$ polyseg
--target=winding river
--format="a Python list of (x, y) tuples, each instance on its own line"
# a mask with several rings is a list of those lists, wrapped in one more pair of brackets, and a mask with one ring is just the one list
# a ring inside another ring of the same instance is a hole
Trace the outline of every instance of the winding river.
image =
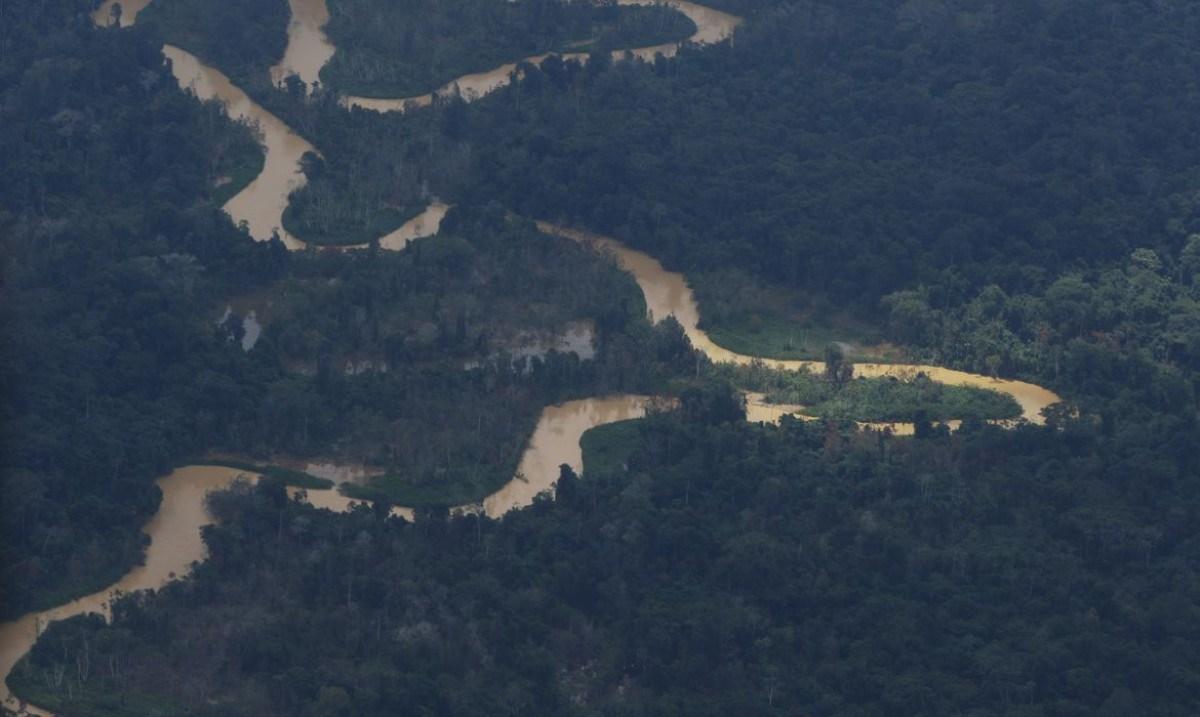
[[(237, 479), (257, 480), (257, 474), (229, 467), (194, 465), (179, 468), (156, 482), (163, 492), (159, 509), (143, 529), (150, 541), (143, 564), (134, 568), (115, 583), (99, 591), (48, 610), (27, 614), (0, 627), (0, 704), (21, 714), (51, 716), (51, 712), (20, 702), (8, 689), (6, 678), (16, 664), (32, 647), (42, 630), (52, 622), (91, 612), (110, 616), (110, 601), (117, 594), (156, 589), (190, 572), (192, 565), (207, 555), (199, 529), (213, 522), (204, 505), (208, 492), (225, 489)], [(577, 473), (583, 471), (580, 438), (588, 429), (617, 421), (643, 417), (650, 398), (626, 395), (573, 401), (545, 408), (523, 455), (516, 478), (479, 503), (454, 508), (454, 512), (482, 512), (495, 519), (514, 509), (529, 505), (538, 494), (552, 489), (562, 464), (569, 464)], [(336, 512), (346, 512), (359, 502), (332, 490), (311, 490), (303, 492), (309, 504)], [(391, 513), (411, 521), (415, 517), (412, 509), (396, 505)], [(300, 491), (289, 489), (294, 497)]]
[[(739, 354), (716, 344), (699, 326), (700, 316), (692, 291), (683, 275), (665, 270), (659, 261), (644, 253), (627, 247), (610, 237), (545, 222), (538, 222), (538, 227), (542, 232), (579, 242), (613, 255), (621, 266), (633, 275), (643, 292), (650, 315), (657, 320), (672, 315), (678, 320), (692, 344), (714, 362), (746, 365), (759, 360), (769, 367), (781, 370), (807, 370), (819, 372), (824, 368), (823, 362), (812, 360), (776, 360)], [(1023, 419), (1036, 424), (1044, 423), (1041, 410), (1062, 399), (1046, 388), (1025, 382), (993, 378), (931, 365), (868, 363), (856, 363), (854, 376), (911, 378), (920, 372), (939, 383), (988, 389), (1011, 395), (1021, 407)], [(759, 412), (761, 419), (769, 417), (769, 412)], [(750, 406), (753, 420), (754, 405), (751, 401)]]
[[(564, 60), (588, 61), (587, 53), (546, 53), (503, 65), (486, 71), (464, 75), (429, 93), (405, 98), (374, 98), (345, 95), (341, 100), (346, 107), (357, 107), (384, 112), (402, 112), (408, 109), (429, 106), (435, 96), (451, 96), (457, 93), (468, 100), (477, 99), (509, 84), (519, 65), (523, 63), (539, 65), (552, 54), (556, 54)], [(698, 29), (685, 41), (698, 44), (709, 44), (722, 41), (732, 36), (734, 30), (741, 21), (738, 17), (684, 0), (665, 0), (664, 4), (677, 10), (689, 18)], [(670, 58), (677, 53), (681, 43), (666, 43), (628, 50), (617, 50), (612, 53), (613, 58), (619, 60), (629, 53), (641, 59), (652, 60), (658, 53)], [(626, 6), (655, 4), (659, 0), (618, 0), (618, 4)]]
[[(145, 561), (108, 588), (65, 604), (0, 625), (0, 675), (6, 677), (49, 622), (89, 612), (108, 615), (113, 594), (158, 588), (189, 571), (192, 565), (206, 556), (199, 529), (212, 521), (205, 508), (206, 493), (228, 487), (238, 476), (253, 480), (258, 476), (236, 469), (202, 465), (182, 467), (157, 481), (164, 495), (158, 511), (143, 529), (150, 539)], [(267, 157), (261, 174), (223, 207), (235, 222), (245, 222), (253, 238), (266, 241), (275, 231), (291, 250), (305, 249), (307, 244), (283, 231), (281, 218), (290, 193), (306, 181), (298, 166), (301, 155), (316, 148), (252, 100), (223, 74), (178, 47), (166, 46), (163, 50), (181, 87), (192, 89), (201, 99), (219, 98), (230, 116), (258, 127)], [(553, 488), (561, 463), (582, 471), (580, 437), (589, 428), (645, 415), (650, 397), (622, 395), (573, 401), (545, 408), (522, 458), (517, 477), (479, 503), (460, 507), (456, 511), (479, 511), (495, 518), (530, 504), (536, 495)], [(691, 290), (682, 274), (666, 271), (657, 260), (612, 238), (540, 221), (539, 230), (611, 253), (640, 285), (652, 318), (676, 317), (694, 346), (715, 362), (747, 364), (757, 359), (721, 348), (700, 328), (699, 312)], [(311, 85), (334, 50), (321, 29), (329, 16), (323, 0), (289, 0), (293, 12), (286, 55), (271, 71), (276, 80), (293, 73)], [(855, 364), (856, 376), (909, 376), (921, 371), (942, 384), (987, 388), (1014, 396), (1026, 421), (1042, 423), (1041, 410), (1060, 399), (1052, 392), (1029, 383), (995, 379), (934, 366), (873, 364)], [(718, 42), (730, 37), (740, 18), (682, 0), (667, 1), (694, 21), (698, 31), (688, 40), (698, 43)], [(379, 240), (382, 248), (400, 251), (413, 238), (435, 234), (448, 207), (435, 201), (419, 216)], [(516, 62), (489, 71), (465, 76), (442, 88), (437, 93), (460, 91), (470, 100), (508, 84)], [(391, 112), (430, 103), (433, 93), (417, 97), (391, 99), (343, 98), (345, 105)], [(786, 414), (802, 414), (802, 407), (765, 404), (759, 395), (749, 394), (748, 419), (775, 422)], [(348, 510), (356, 503), (335, 491), (306, 491), (306, 499), (315, 506), (340, 512)], [(49, 715), (47, 711), (21, 703), (0, 683), (0, 703), (26, 714)], [(151, 0), (124, 0), (120, 25), (128, 26)], [(821, 370), (821, 362), (766, 360), (767, 366), (789, 370)], [(678, 43), (634, 49), (632, 54), (644, 58), (675, 55)], [(98, 24), (109, 25), (113, 0), (106, 0), (93, 15)], [(411, 519), (412, 510), (397, 506), (392, 513)], [(618, 0), (622, 5), (643, 4), (651, 0)], [(903, 423), (887, 426), (903, 434)], [(528, 59), (539, 63), (546, 55)]]

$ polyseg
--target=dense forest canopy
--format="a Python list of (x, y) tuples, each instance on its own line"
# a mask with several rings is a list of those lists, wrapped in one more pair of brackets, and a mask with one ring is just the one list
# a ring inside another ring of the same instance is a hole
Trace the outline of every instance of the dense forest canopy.
[(6, 3), (4, 49), (0, 56), (0, 152), (6, 161), (0, 177), (0, 239), (3, 255), (2, 356), (4, 488), (0, 573), (0, 614), (8, 615), (110, 582), (141, 555), (139, 525), (156, 509), (157, 491), (150, 482), (183, 453), (203, 449), (194, 430), (212, 396), (205, 388), (223, 373), (241, 371), (244, 360), (213, 328), (204, 312), (221, 291), (270, 275), (279, 264), (270, 247), (248, 241), (213, 204), (218, 179), (262, 158), (251, 131), (228, 123), (217, 105), (203, 106), (179, 91), (151, 34), (136, 29), (118, 34), (93, 30), (85, 2)]
[[(1, 558), (2, 614), (12, 615), (106, 585), (138, 559), (142, 549), (138, 528), (158, 504), (153, 479), (181, 460), (218, 449), (265, 462), (274, 455), (343, 457), (374, 461), (405, 476), (397, 496), (441, 503), (477, 500), (510, 477), (541, 405), (592, 391), (653, 390), (670, 371), (653, 361), (628, 369), (654, 335), (647, 326), (609, 342), (643, 311), (630, 279), (578, 247), (551, 240), (494, 212), (447, 218), (445, 237), (401, 255), (290, 257), (279, 243), (258, 243), (236, 228), (217, 207), (256, 174), (263, 157), (251, 129), (228, 123), (218, 105), (201, 105), (179, 89), (163, 61), (158, 27), (95, 30), (82, 2), (21, 15), (19, 31), (7, 35), (0, 89), (7, 132), (0, 142), (12, 168), (0, 177), (4, 255), (4, 537)], [(497, 362), (471, 375), (462, 368), (469, 361), (488, 362), (505, 341), (528, 330), (558, 331), (575, 319), (596, 325), (603, 350), (585, 369), (566, 356), (547, 356), (530, 371)], [(268, 297), (281, 294), (279, 318), (249, 354), (239, 350), (240, 315), (219, 324), (224, 305), (241, 295)], [(378, 359), (390, 372), (345, 378), (341, 361), (352, 354)], [(463, 424), (488, 426), (468, 442), (457, 429)]]
[(1198, 225), (1194, 199), (1200, 150), (1191, 120), (1200, 102), (1193, 80), (1200, 63), (1195, 37), (1200, 11), (1190, 3), (1165, 3), (1148, 10), (1141, 2), (924, 3), (861, 1), (835, 3), (801, 2), (770, 11), (744, 26), (733, 45), (704, 50), (685, 60), (579, 76), (590, 87), (584, 93), (559, 70), (548, 71), (495, 99), (471, 105), (454, 134), (468, 138), (477, 153), (476, 190), (530, 214), (567, 217), (616, 234), (685, 269), (743, 265), (772, 280), (871, 308), (887, 293), (926, 283), (939, 303), (959, 303), (990, 282), (1009, 292), (1039, 290), (1063, 272), (1125, 257), (1141, 246), (1173, 257)]
[(138, 14), (137, 24), (155, 29), (170, 43), (183, 48), (234, 77), (264, 72), (283, 57), (287, 39), (286, 32), (290, 16), (288, 0), (251, 0), (215, 3), (192, 0), (169, 0), (165, 2), (151, 2)]
[(568, 474), (558, 496), (496, 522), (470, 517), (403, 522), (364, 508), (344, 519), (292, 501), (266, 484), (214, 498), (221, 524), (205, 533), (213, 555), (192, 577), (154, 598), (130, 598), (120, 605), (114, 627), (88, 619), (54, 626), (16, 678), (36, 696), (53, 694), (37, 678), (88, 650), (99, 665), (117, 654), (120, 668), (94, 676), (77, 704), (83, 714), (109, 694), (198, 709), (201, 714), (593, 714), (867, 714), (1190, 715), (1200, 707), (1196, 569), (1200, 563), (1194, 479), (1150, 486), (1121, 470), (1123, 448), (1092, 430), (984, 429), (926, 440), (890, 439), (791, 422), (777, 429), (721, 420), (719, 393), (693, 396), (693, 410), (654, 418), (621, 438), (624, 470), (595, 472), (588, 452), (582, 480)]
[(385, 0), (331, 0), (328, 34), (339, 49), (321, 72), (322, 81), (341, 92), (372, 97), (406, 97), (429, 92), (461, 75), (489, 70), (503, 64), (550, 51), (632, 48), (682, 40), (694, 33), (695, 25), (680, 13), (663, 5), (619, 7), (615, 1), (595, 2), (576, 0), (524, 0), (520, 2), (494, 2), (490, 0), (444, 0), (396, 3)]
[(1062, 381), (1071, 342), (1143, 352), (1152, 360), (1194, 368), (1200, 341), (1192, 277), (1198, 243), (1197, 146), (1188, 120), (1196, 108), (1196, 9), (1188, 3), (1165, 3), (1144, 11), (1139, 3), (801, 3), (757, 11), (739, 30), (734, 44), (686, 51), (677, 61), (611, 64), (599, 56), (585, 67), (550, 59), (519, 84), (473, 104), (445, 101), (431, 113), (343, 112), (330, 92), (307, 98), (267, 96), (275, 111), (320, 143), (328, 161), (296, 198), (296, 206), (362, 207), (370, 186), (390, 186), (394, 200), (418, 204), (430, 194), (463, 204), (497, 200), (526, 215), (581, 223), (613, 234), (687, 272), (697, 290), (708, 329), (750, 351), (818, 356), (823, 344), (776, 340), (800, 317), (856, 314), (837, 339), (878, 338), (876, 329), (921, 357), (974, 370)]
[[(587, 64), (551, 58), (510, 87), (471, 104), (452, 96), (403, 115), (344, 109), (334, 87), (274, 86), (267, 72), (287, 42), (285, 2), (153, 2), (134, 29), (95, 28), (89, 0), (0, 3), (0, 213), (0, 491), (0, 615), (12, 616), (105, 586), (142, 556), (141, 525), (159, 505), (154, 477), (214, 450), (248, 465), (319, 456), (376, 463), (388, 474), (359, 490), (378, 502), (338, 516), (288, 498), (279, 472), (211, 497), (210, 559), (163, 590), (118, 601), (112, 625), (92, 616), (54, 624), (8, 679), (17, 694), (68, 714), (760, 714), (1195, 715), (1199, 710), (1200, 432), (1195, 401), (1200, 357), (1200, 142), (1192, 130), (1200, 101), (1200, 6), (1183, 0), (841, 0), (718, 0), (712, 6), (747, 16), (731, 43), (685, 48), (672, 60), (612, 62), (601, 33)], [(309, 184), (293, 196), (290, 219), (324, 243), (350, 243), (439, 197), (454, 204), (439, 233), (400, 252), (287, 252), (279, 241), (255, 242), (218, 209), (262, 164), (255, 133), (178, 89), (159, 51), (165, 39), (197, 52), (321, 150), (303, 161)], [(564, 466), (556, 493), (502, 519), (446, 515), (445, 506), (479, 499), (511, 476), (541, 407), (566, 399), (620, 392), (672, 395), (671, 409), (586, 434), (583, 476)], [(651, 325), (632, 279), (608, 258), (534, 230), (537, 217), (609, 233), (687, 274), (708, 327), (760, 354), (826, 355), (827, 373), (804, 376), (708, 365), (674, 319)], [(453, 30), (437, 73), (593, 37), (612, 11), (537, 2), (495, 5), (503, 32), (445, 22), (475, 3), (437, 2), (435, 27)], [(1006, 398), (911, 382), (850, 381), (841, 346), (1044, 383), (1065, 396), (1040, 425), (990, 426), (980, 419), (1014, 414)], [(422, 62), (431, 40), (379, 23), (351, 28), (347, 7), (390, 19), (416, 7), (333, 0), (331, 34), (357, 32), (380, 74)], [(594, 358), (556, 352), (514, 363), (506, 350), (516, 338), (576, 323), (595, 330)], [(807, 405), (825, 421), (749, 425), (740, 388)], [(914, 439), (855, 429), (852, 419), (902, 417), (917, 423)], [(244, 351), (241, 316), (254, 307), (264, 333)], [(386, 516), (392, 500), (420, 506), (415, 523)], [(672, 33), (671, 15), (659, 7), (644, 14)], [(965, 417), (957, 433), (930, 423)]]

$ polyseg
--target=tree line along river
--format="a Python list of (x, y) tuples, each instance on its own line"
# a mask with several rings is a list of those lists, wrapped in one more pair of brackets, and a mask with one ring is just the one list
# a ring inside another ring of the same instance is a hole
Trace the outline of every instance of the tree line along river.
[[(114, 594), (157, 588), (184, 574), (206, 554), (199, 529), (212, 521), (205, 509), (205, 494), (226, 487), (240, 477), (255, 479), (255, 474), (228, 467), (193, 465), (178, 469), (158, 480), (163, 496), (159, 510), (143, 529), (150, 539), (145, 562), (105, 589), (59, 606), (0, 625), (0, 672), (5, 678), (50, 622), (89, 612), (107, 614)], [(201, 99), (220, 99), (230, 117), (258, 125), (266, 157), (262, 173), (223, 206), (233, 221), (246, 223), (253, 238), (264, 242), (276, 233), (290, 250), (306, 249), (306, 243), (282, 230), (282, 215), (291, 193), (304, 184), (299, 158), (315, 148), (216, 70), (180, 48), (165, 45), (163, 51), (181, 88), (193, 91)], [(530, 504), (538, 493), (552, 489), (563, 463), (582, 470), (580, 436), (593, 427), (643, 416), (652, 399), (645, 396), (621, 395), (583, 399), (545, 408), (524, 453), (516, 477), (491, 496), (458, 510), (481, 510), (493, 518)], [(676, 317), (693, 346), (714, 361), (748, 364), (761, 358), (734, 353), (714, 343), (702, 328), (694, 295), (683, 275), (665, 270), (655, 258), (627, 247), (614, 238), (539, 221), (540, 231), (611, 253), (638, 282), (652, 318)], [(271, 71), (276, 82), (293, 73), (310, 85), (336, 50), (321, 29), (329, 16), (324, 0), (289, 0), (293, 15), (284, 58)], [(1061, 399), (1051, 391), (1025, 382), (998, 379), (935, 366), (867, 363), (854, 366), (857, 377), (908, 376), (921, 372), (937, 383), (985, 388), (1011, 395), (1021, 406), (1023, 420), (1042, 423), (1041, 410)], [(344, 106), (398, 112), (429, 104), (436, 93), (459, 92), (470, 101), (508, 84), (518, 63), (509, 63), (488, 71), (466, 75), (427, 95), (389, 99), (342, 97)], [(741, 18), (683, 0), (667, 2), (692, 20), (698, 29), (688, 41), (703, 44), (727, 40)], [(402, 250), (413, 238), (434, 235), (449, 206), (434, 201), (424, 212), (378, 241), (383, 250)], [(773, 422), (802, 408), (768, 404), (751, 394), (747, 403), (747, 420)], [(354, 502), (334, 490), (307, 491), (307, 500), (319, 507), (345, 512)], [(126, 0), (121, 3), (120, 24), (128, 26), (151, 0)], [(820, 362), (765, 359), (766, 366), (782, 370), (820, 369)], [(35, 706), (22, 704), (1, 684), (0, 699), (6, 707), (40, 715), (51, 714)], [(678, 42), (630, 50), (636, 57), (674, 56)], [(111, 22), (114, 0), (106, 0), (92, 16), (98, 25)], [(911, 424), (864, 424), (906, 434)], [(393, 513), (412, 519), (412, 510), (397, 506)], [(618, 0), (621, 5), (647, 4), (651, 0)], [(539, 64), (548, 54), (525, 59)], [(586, 55), (564, 55), (568, 57), (586, 61)]]

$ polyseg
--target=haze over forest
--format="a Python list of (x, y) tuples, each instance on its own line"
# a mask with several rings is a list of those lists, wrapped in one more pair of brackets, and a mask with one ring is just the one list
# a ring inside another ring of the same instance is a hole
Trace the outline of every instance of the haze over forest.
[(429, 715), (1192, 716), (1200, 712), (1200, 3), (1168, 0), (4, 0), (0, 19), (0, 714), (116, 717)]

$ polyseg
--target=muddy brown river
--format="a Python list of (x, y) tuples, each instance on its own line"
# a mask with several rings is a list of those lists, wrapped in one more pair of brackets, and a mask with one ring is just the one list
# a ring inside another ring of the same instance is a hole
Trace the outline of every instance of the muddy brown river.
[(324, 33), (323, 28), (330, 18), (325, 0), (288, 0), (292, 15), (288, 28), (288, 40), (284, 56), (280, 62), (271, 68), (272, 79), (277, 85), (288, 75), (296, 75), (309, 86), (319, 81), (319, 72), (333, 55), (335, 48)]
[(120, 20), (120, 26), (127, 27), (133, 25), (139, 12), (149, 4), (152, 0), (125, 0), (118, 2), (118, 0), (104, 0), (92, 15), (93, 20), (97, 25), (106, 26), (110, 25), (112, 17), (113, 6), (119, 4), (121, 13)]
[[(627, 247), (610, 237), (545, 222), (537, 222), (541, 231), (589, 245), (598, 250), (611, 253), (622, 267), (633, 275), (643, 292), (650, 315), (656, 321), (671, 315), (677, 319), (694, 346), (715, 362), (726, 362), (744, 365), (760, 360), (770, 367), (782, 370), (807, 370), (819, 372), (825, 367), (822, 361), (763, 359), (736, 353), (718, 345), (699, 327), (700, 315), (692, 291), (683, 275), (665, 270), (660, 262), (646, 254)], [(1043, 424), (1042, 409), (1061, 400), (1056, 394), (1042, 387), (1025, 382), (995, 378), (929, 365), (906, 364), (855, 363), (855, 376), (911, 378), (920, 372), (939, 383), (988, 389), (1011, 395), (1021, 406), (1022, 418), (1033, 423)]]
[[(52, 622), (90, 612), (109, 616), (113, 594), (159, 588), (174, 579), (187, 575), (193, 564), (207, 557), (200, 529), (213, 521), (205, 507), (206, 494), (227, 488), (238, 478), (257, 480), (257, 474), (233, 468), (197, 465), (178, 469), (157, 481), (163, 496), (158, 511), (143, 529), (150, 541), (144, 564), (133, 569), (117, 582), (100, 591), (48, 610), (27, 614), (17, 620), (0, 625), (0, 673), (5, 679), (19, 660), (30, 650), (40, 633)], [(552, 489), (559, 475), (559, 465), (568, 463), (577, 473), (582, 471), (580, 436), (592, 427), (643, 416), (650, 399), (639, 396), (614, 396), (573, 401), (545, 409), (524, 454), (516, 478), (478, 504), (457, 507), (454, 512), (475, 512), (481, 508), (490, 517), (499, 518), (510, 510), (528, 506), (539, 493)], [(331, 490), (305, 490), (306, 500), (317, 507), (343, 513), (359, 502)], [(53, 714), (31, 705), (22, 705), (10, 692), (6, 683), (0, 683), (0, 704), (33, 715)], [(330, 464), (312, 464), (312, 470), (334, 478), (355, 478), (354, 469)], [(413, 521), (413, 510), (396, 505), (391, 514)]]
[[(0, 675), (6, 677), (49, 622), (89, 612), (109, 615), (109, 601), (114, 593), (157, 588), (189, 572), (192, 565), (206, 556), (199, 529), (212, 521), (205, 508), (206, 493), (228, 487), (236, 478), (257, 479), (253, 473), (222, 467), (188, 465), (158, 480), (164, 497), (158, 511), (143, 529), (151, 540), (144, 564), (133, 569), (116, 583), (92, 595), (0, 625)], [(256, 124), (267, 156), (262, 173), (223, 208), (237, 222), (245, 221), (253, 238), (264, 241), (277, 231), (290, 250), (305, 249), (305, 243), (283, 231), (281, 217), (290, 193), (305, 183), (298, 159), (313, 146), (248, 97), (223, 74), (180, 49), (167, 45), (163, 50), (181, 87), (192, 89), (202, 99), (217, 98), (224, 104), (230, 117)], [(652, 399), (644, 396), (619, 395), (573, 401), (545, 408), (523, 455), (517, 476), (494, 494), (455, 511), (482, 511), (495, 518), (530, 504), (538, 494), (553, 489), (562, 463), (582, 472), (580, 438), (589, 428), (643, 416)], [(750, 363), (755, 357), (738, 354), (716, 345), (700, 327), (699, 312), (691, 290), (682, 274), (666, 271), (658, 261), (611, 238), (539, 221), (540, 230), (608, 252), (635, 277), (645, 296), (648, 309), (655, 321), (672, 315), (680, 322), (693, 345), (716, 362)], [(278, 79), (293, 73), (311, 85), (334, 50), (321, 28), (329, 17), (323, 0), (289, 0), (293, 12), (286, 55), (271, 73)], [(1018, 381), (1003, 380), (932, 366), (915, 365), (855, 364), (856, 376), (911, 376), (921, 372), (942, 383), (985, 388), (1010, 394), (1021, 404), (1023, 419), (1041, 424), (1041, 410), (1060, 398), (1044, 388)], [(697, 31), (689, 40), (698, 43), (718, 42), (730, 37), (740, 18), (682, 0), (666, 0), (696, 23)], [(379, 240), (383, 249), (401, 250), (414, 238), (435, 234), (449, 206), (435, 201), (420, 215)], [(437, 92), (461, 91), (469, 98), (481, 96), (508, 83), (516, 62), (485, 72), (462, 77)], [(803, 415), (803, 407), (766, 404), (759, 394), (747, 394), (748, 420), (776, 422), (784, 415)], [(345, 104), (387, 111), (430, 103), (432, 94), (419, 97), (384, 100), (346, 97)], [(341, 512), (357, 503), (335, 491), (306, 491), (306, 499), (315, 506)], [(313, 464), (312, 471), (340, 480), (358, 480), (366, 470), (359, 466)], [(51, 713), (21, 703), (0, 682), (0, 701), (8, 708), (39, 716)], [(129, 26), (150, 0), (126, 0), (122, 5), (121, 26)], [(766, 360), (766, 365), (783, 370), (822, 369), (821, 362)], [(635, 49), (635, 56), (675, 55), (678, 42)], [(113, 0), (106, 0), (92, 16), (99, 25), (109, 25)], [(412, 510), (396, 506), (392, 513), (412, 520)], [(906, 424), (885, 424), (898, 433), (912, 432)], [(642, 4), (650, 0), (619, 0), (621, 4)]]

